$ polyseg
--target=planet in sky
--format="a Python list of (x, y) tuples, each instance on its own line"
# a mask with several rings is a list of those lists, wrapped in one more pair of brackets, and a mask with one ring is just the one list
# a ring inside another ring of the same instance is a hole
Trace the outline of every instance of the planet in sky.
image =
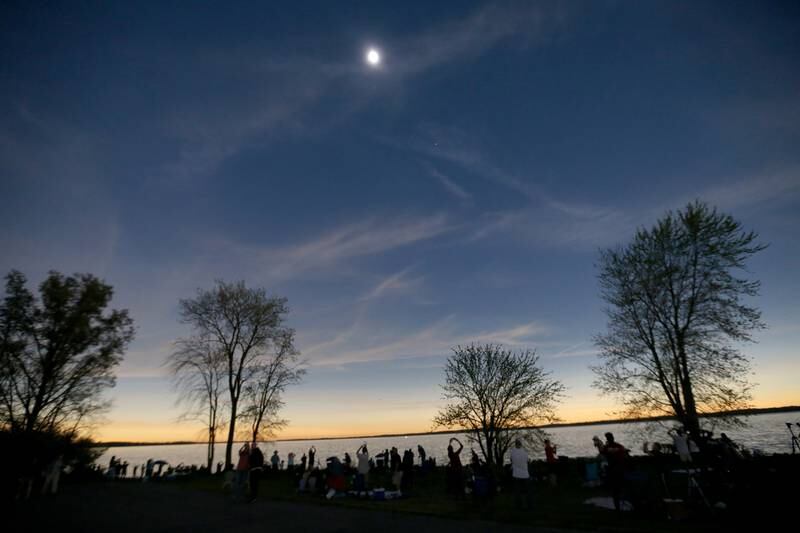
[(374, 67), (379, 65), (381, 61), (381, 56), (379, 52), (374, 48), (370, 48), (366, 54), (366, 60), (369, 65)]

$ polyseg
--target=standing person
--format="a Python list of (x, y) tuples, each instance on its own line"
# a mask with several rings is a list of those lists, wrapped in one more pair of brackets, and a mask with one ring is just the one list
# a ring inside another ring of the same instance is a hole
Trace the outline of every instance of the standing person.
[[(448, 491), (460, 498), (463, 497), (463, 466), (460, 458), (460, 454), (463, 448), (463, 444), (455, 437), (450, 439), (447, 450), (449, 462), (447, 480), (448, 478)], [(455, 450), (452, 444), (455, 441), (459, 446), (458, 450)]]
[(264, 457), (256, 442), (254, 441), (251, 448), (249, 459), (250, 473), (249, 471), (250, 494), (250, 502), (253, 502), (257, 498), (260, 479), (264, 463)]
[(370, 466), (369, 461), (369, 455), (366, 443), (365, 443), (356, 451), (357, 465), (357, 486), (360, 491), (366, 491), (368, 486)]
[(304, 472), (307, 470), (307, 457), (305, 453), (304, 453), (301, 458), (300, 464), (301, 468), (301, 471)]
[(557, 484), (557, 468), (558, 464), (557, 451), (557, 447), (551, 444), (550, 439), (545, 439), (544, 443), (545, 445), (544, 452), (545, 450), (546, 460), (548, 471), (548, 475), (551, 486), (555, 487)]
[(671, 435), (673, 442), (673, 446), (678, 454), (682, 463), (690, 463), (692, 460), (689, 443), (689, 439), (688, 437), (682, 428), (674, 428), (667, 432)]
[(63, 465), (63, 456), (59, 454), (48, 466), (46, 471), (43, 485), (41, 491), (42, 495), (50, 494), (54, 495), (57, 493), (60, 476)]
[(308, 469), (310, 470), (314, 468), (315, 464), (315, 458), (316, 450), (315, 446), (313, 446), (309, 449), (308, 456)]
[(401, 458), (396, 447), (392, 447), (391, 451), (390, 462), (390, 470), (392, 473), (392, 482), (395, 486), (397, 490), (400, 490), (403, 474), (401, 467)]
[(475, 451), (474, 448), (471, 448), (471, 455), (470, 464), (472, 468), (474, 473), (478, 473), (480, 466), (480, 459), (478, 455)]
[(294, 469), (294, 465), (295, 453), (290, 451), (287, 457), (287, 468), (290, 472)]
[(401, 467), (403, 475), (401, 479), (401, 489), (404, 493), (408, 493), (411, 490), (412, 483), (414, 461), (413, 450), (409, 449), (404, 452)]
[(280, 458), (276, 449), (271, 457), (272, 470), (277, 471), (279, 470), (280, 461)]
[(522, 507), (523, 495), (525, 508), (530, 509), (532, 506), (532, 499), (530, 489), (530, 478), (527, 451), (522, 447), (522, 443), (520, 439), (516, 439), (514, 448), (512, 448), (510, 454), (511, 458), (512, 474), (515, 496), (515, 504), (518, 508)]
[(418, 445), (418, 454), (420, 458), (420, 466), (424, 466), (425, 464), (426, 456), (426, 452), (424, 448), (420, 445)]
[(390, 471), (394, 472), (398, 471), (401, 463), (401, 458), (398, 451), (397, 447), (392, 447), (390, 454)]
[(350, 469), (352, 465), (352, 459), (348, 452), (345, 452), (344, 457), (344, 463), (346, 470)]
[(239, 450), (239, 459), (236, 467), (235, 478), (235, 492), (234, 496), (238, 499), (244, 499), (245, 486), (249, 475), (249, 468), (250, 448), (249, 443), (246, 442)]
[(610, 432), (605, 433), (606, 441), (602, 451), (608, 463), (607, 477), (607, 481), (612, 493), (615, 509), (621, 511), (621, 495), (623, 488), (628, 451), (623, 445), (615, 441), (613, 434)]

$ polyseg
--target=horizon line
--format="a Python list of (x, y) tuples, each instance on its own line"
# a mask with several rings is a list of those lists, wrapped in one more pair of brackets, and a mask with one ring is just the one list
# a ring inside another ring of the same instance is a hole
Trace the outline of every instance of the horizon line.
[[(257, 442), (289, 442), (315, 440), (365, 439), (449, 434), (470, 432), (469, 430), (461, 429), (435, 431), (365, 435), (325, 436), (321, 437), (299, 437), (261, 440)], [(612, 424), (619, 424), (657, 421), (673, 419), (672, 415), (660, 415), (648, 417), (608, 419), (573, 422), (554, 422), (542, 425), (525, 427), (515, 429), (537, 429)], [(741, 409), (701, 414), (701, 417), (716, 417), (728, 415), (736, 416), (740, 415), (745, 416), (759, 414), (767, 414), (773, 412), (785, 412), (800, 411), (800, 405)], [(92, 447), (150, 446), (161, 445), (207, 444), (207, 441), (108, 441), (95, 443)], [(250, 442), (250, 440), (235, 439), (233, 443)], [(225, 444), (224, 441), (217, 444)]]

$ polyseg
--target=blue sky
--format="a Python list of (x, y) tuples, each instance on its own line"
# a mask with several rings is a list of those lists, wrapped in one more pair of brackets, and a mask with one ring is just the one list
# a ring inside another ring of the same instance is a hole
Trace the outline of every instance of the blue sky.
[[(174, 397), (161, 365), (174, 339), (189, 332), (177, 321), (177, 302), (217, 279), (242, 279), (288, 298), (299, 347), (312, 365), (307, 380), (288, 395), (289, 436), (426, 430), (440, 401), (441, 366), (452, 345), (484, 340), (537, 349), (545, 366), (569, 388), (561, 414), (567, 420), (602, 418), (615, 406), (592, 390), (588, 366), (598, 361), (590, 338), (605, 327), (594, 270), (598, 249), (626, 242), (636, 228), (698, 197), (733, 215), (771, 244), (749, 266), (764, 288), (758, 301), (769, 327), (748, 350), (754, 361), (755, 400), (760, 406), (800, 402), (797, 385), (800, 300), (798, 228), (800, 219), (800, 13), (796, 3), (713, 2), (406, 2), (389, 5), (367, 2), (222, 3), (11, 2), (3, 4), (0, 25), (0, 270), (21, 269), (36, 283), (50, 270), (94, 272), (116, 287), (115, 306), (131, 309), (138, 334), (121, 368), (104, 437), (153, 438), (185, 437), (192, 428), (174, 425)], [(367, 67), (363, 56), (371, 45), (383, 54), (380, 69)]]

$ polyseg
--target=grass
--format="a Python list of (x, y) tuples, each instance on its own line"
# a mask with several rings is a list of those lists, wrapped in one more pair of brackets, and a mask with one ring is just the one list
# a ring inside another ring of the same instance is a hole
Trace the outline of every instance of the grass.
[[(467, 520), (484, 520), (547, 527), (609, 531), (651, 531), (655, 532), (692, 531), (707, 531), (720, 525), (716, 518), (709, 515), (683, 522), (671, 522), (660, 509), (651, 509), (646, 512), (632, 512), (618, 513), (583, 503), (587, 498), (610, 495), (605, 489), (584, 487), (575, 467), (560, 475), (558, 487), (552, 487), (544, 481), (535, 483), (533, 492), (534, 508), (530, 512), (515, 508), (513, 494), (502, 490), (491, 501), (475, 501), (469, 497), (459, 500), (445, 493), (445, 470), (438, 468), (424, 476), (417, 474), (409, 497), (394, 500), (378, 501), (350, 496), (328, 500), (321, 495), (297, 493), (297, 475), (287, 472), (268, 472), (261, 481), (259, 498), (327, 506), (336, 506), (428, 515)], [(200, 490), (222, 493), (220, 477), (194, 477), (178, 482), (187, 490)], [(388, 473), (380, 474), (371, 473), (371, 487), (391, 487)], [(649, 491), (650, 487), (640, 487), (636, 490)]]

